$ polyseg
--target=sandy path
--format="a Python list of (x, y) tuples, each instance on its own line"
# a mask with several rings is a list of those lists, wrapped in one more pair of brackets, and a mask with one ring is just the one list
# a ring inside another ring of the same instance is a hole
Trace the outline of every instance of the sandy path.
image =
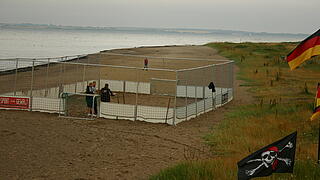
[[(186, 122), (182, 122), (177, 126), (170, 126), (162, 124), (152, 124), (138, 121), (134, 122), (122, 120), (109, 120), (101, 119), (94, 121), (83, 121), (58, 118), (56, 114), (19, 111), (0, 110), (0, 179), (106, 179), (144, 179), (164, 168), (186, 159), (212, 158), (208, 148), (204, 145), (202, 137), (208, 133), (210, 128), (223, 119), (225, 113), (236, 104), (249, 103), (251, 100), (244, 88), (239, 86), (240, 81), (235, 81), (236, 88), (235, 93), (235, 100), (223, 107)], [(196, 46), (190, 46), (183, 50), (183, 46), (176, 49), (165, 47), (166, 52), (172, 51), (173, 56), (185, 56), (186, 50), (194, 52), (192, 57), (208, 57), (217, 56), (215, 51), (206, 47)], [(161, 48), (153, 48), (160, 53), (165, 50)], [(146, 52), (151, 51), (152, 48), (145, 48)], [(142, 54), (143, 48), (136, 51)]]

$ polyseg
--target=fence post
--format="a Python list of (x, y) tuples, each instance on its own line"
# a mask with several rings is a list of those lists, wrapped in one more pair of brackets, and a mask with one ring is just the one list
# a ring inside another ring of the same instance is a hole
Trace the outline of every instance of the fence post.
[(205, 86), (202, 86), (203, 91), (203, 95), (204, 107), (204, 114), (206, 112), (206, 108), (205, 99), (206, 101), (205, 92)]
[(98, 89), (100, 90), (102, 86), (101, 85), (101, 65), (102, 55), (100, 51), (99, 53), (99, 64), (98, 69), (99, 67), (99, 80)]
[(231, 66), (231, 74), (230, 72), (231, 76), (231, 80), (232, 94), (232, 100), (234, 97), (234, 73), (233, 75), (234, 71), (234, 64), (232, 61)]
[[(77, 90), (78, 78), (76, 78), (75, 83), (75, 93), (77, 93)], [(78, 64), (76, 64), (76, 70), (76, 76), (78, 76)], [(77, 60), (75, 60), (76, 63), (78, 62), (76, 61), (79, 60), (79, 55), (77, 55)]]
[[(89, 58), (87, 58), (87, 62), (89, 69), (90, 67), (89, 62)], [(89, 78), (87, 78), (86, 83), (87, 87), (89, 83)], [(85, 70), (85, 74), (86, 76), (86, 72)], [(90, 74), (89, 72), (88, 74)]]
[(124, 94), (126, 91), (126, 81), (123, 81), (123, 87), (122, 90)]
[(47, 69), (46, 73), (46, 77), (45, 90), (45, 97), (47, 97), (48, 93), (48, 80), (49, 70), (50, 58), (48, 58), (47, 68), (46, 71)]
[(98, 86), (98, 90), (102, 89), (101, 88), (101, 67), (99, 64), (98, 69), (99, 67), (99, 73)]
[(216, 109), (215, 108), (214, 103), (214, 94), (215, 93), (211, 92), (212, 96), (212, 110)]
[(176, 114), (177, 107), (176, 109), (177, 103), (177, 95), (178, 89), (177, 91), (178, 85), (178, 80), (179, 82), (177, 75), (177, 71), (175, 72), (176, 74), (176, 85), (175, 90), (176, 88), (175, 93), (174, 103), (173, 116), (174, 116), (173, 119), (173, 124), (171, 125), (177, 125), (175, 124), (176, 118), (177, 115)]
[[(86, 69), (86, 64), (84, 64), (83, 67), (83, 81), (81, 82), (85, 83)], [(86, 86), (88, 86), (88, 80), (86, 83)], [(83, 87), (85, 87), (84, 85)]]
[(58, 98), (59, 98), (61, 93), (63, 92), (62, 79), (62, 71), (63, 65), (62, 67), (62, 62), (60, 62), (60, 71), (59, 75), (58, 90)]
[[(212, 93), (212, 108), (213, 110), (216, 109), (216, 101), (215, 103), (216, 99), (216, 92), (211, 91)], [(214, 73), (215, 71), (215, 65), (212, 65), (212, 73), (213, 71), (212, 77), (215, 77)], [(212, 79), (213, 81), (211, 82), (215, 82), (214, 79)]]
[(136, 83), (137, 81), (136, 88), (136, 99), (134, 113), (134, 120), (137, 120), (137, 114), (138, 100), (138, 93), (139, 79), (139, 71), (137, 67), (136, 69), (136, 76), (137, 80)]
[(222, 100), (223, 96), (223, 92), (222, 87), (220, 88), (221, 90), (220, 94), (221, 98), (221, 107), (223, 104), (223, 98)]
[(15, 75), (14, 89), (14, 96), (16, 96), (17, 83), (18, 69), (18, 63), (19, 59), (17, 57), (16, 62)]
[[(68, 57), (65, 57), (65, 61), (63, 61), (63, 70), (62, 81), (63, 87), (65, 90), (64, 85), (67, 83), (65, 82), (66, 74), (65, 76), (66, 68), (65, 62), (67, 58)], [(63, 57), (62, 58), (63, 60)]]
[(196, 118), (198, 116), (198, 112), (197, 103), (197, 86), (195, 86), (195, 110)]
[(187, 120), (188, 116), (188, 112), (187, 114), (188, 110), (188, 99), (187, 101), (188, 93), (187, 94), (188, 85), (187, 87), (188, 84), (186, 79), (186, 90), (185, 103), (186, 110), (185, 114), (186, 118), (185, 120)]
[(33, 90), (34, 76), (34, 70), (35, 58), (32, 62), (32, 71), (31, 80), (30, 95), (30, 111), (32, 111), (33, 96)]

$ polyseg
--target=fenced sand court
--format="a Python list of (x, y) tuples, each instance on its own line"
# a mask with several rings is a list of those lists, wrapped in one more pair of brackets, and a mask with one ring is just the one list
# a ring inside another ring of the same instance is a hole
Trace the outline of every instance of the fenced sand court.
[[(109, 103), (98, 103), (97, 117), (121, 119), (140, 120), (151, 122), (174, 124), (184, 121), (206, 112), (222, 105), (232, 100), (233, 96), (233, 62), (223, 59), (216, 59), (185, 57), (180, 57), (140, 55), (141, 48), (137, 48), (137, 51), (127, 51), (121, 50), (105, 51), (94, 54), (69, 57), (38, 59), (16, 59), (2, 60), (2, 69), (0, 79), (0, 83), (7, 84), (13, 84), (13, 86), (3, 86), (0, 90), (0, 94), (8, 96), (21, 96), (30, 97), (30, 110), (57, 113), (73, 118), (86, 116), (86, 110), (80, 115), (70, 109), (73, 103), (81, 105), (86, 104), (77, 98), (68, 98), (73, 95), (84, 93), (89, 82), (97, 82), (97, 90), (101, 89), (107, 82), (110, 86), (111, 91), (120, 93)], [(215, 82), (217, 92), (212, 93), (208, 86), (210, 82)], [(150, 63), (146, 69), (142, 67), (144, 58), (148, 58)], [(62, 93), (69, 93), (69, 95), (61, 96)], [(122, 93), (122, 105), (119, 97)], [(145, 48), (149, 51), (153, 48)], [(179, 49), (180, 47), (171, 47)], [(76, 107), (76, 112), (79, 112)]]
[[(194, 119), (180, 123), (176, 126), (168, 126), (164, 124), (156, 124), (137, 121), (115, 120), (100, 118), (94, 121), (83, 121), (60, 118), (55, 114), (24, 111), (0, 110), (0, 155), (0, 161), (5, 163), (0, 163), (0, 177), (7, 179), (146, 179), (151, 175), (168, 166), (185, 159), (185, 152), (196, 152), (198, 158), (211, 158), (205, 147), (202, 147), (203, 134), (218, 121), (222, 119), (227, 108), (223, 107), (203, 115), (199, 115)], [(97, 68), (85, 66), (86, 75), (83, 76), (84, 65), (73, 66), (50, 63), (47, 79), (47, 65), (35, 66), (33, 93), (35, 101), (47, 97), (44, 102), (48, 105), (48, 98), (53, 105), (57, 99), (49, 96), (58, 96), (59, 92), (57, 86), (60, 82), (66, 91), (83, 91), (87, 81), (99, 81)], [(168, 99), (171, 99), (170, 106), (173, 110), (174, 96), (170, 95), (163, 95), (166, 89), (154, 94), (147, 94), (145, 90), (153, 82), (141, 81), (136, 94), (130, 86), (135, 84), (134, 78), (118, 73), (114, 78), (118, 80), (101, 79), (101, 85), (107, 82), (114, 82), (114, 91), (118, 92), (116, 97), (112, 97), (111, 101), (116, 105), (119, 97), (119, 105), (123, 104), (123, 93), (125, 96), (126, 106), (135, 105), (136, 95), (138, 95), (138, 104), (149, 107), (162, 107), (167, 110)], [(120, 53), (129, 52), (136, 55), (146, 54), (148, 56), (168, 56), (182, 58), (187, 57), (203, 59), (210, 59), (214, 57), (221, 59), (212, 48), (201, 46), (179, 46), (173, 47), (136, 48), (110, 51)], [(204, 106), (203, 100), (206, 99), (206, 107), (211, 102), (209, 94), (205, 92), (208, 97), (203, 98), (203, 86), (198, 85), (190, 87), (186, 86), (183, 80), (177, 86), (181, 94), (178, 94), (176, 105), (177, 111), (177, 117), (184, 117), (186, 111), (185, 104), (195, 106), (196, 101), (199, 108)], [(15, 73), (2, 74), (0, 80), (1, 84), (11, 84), (5, 88), (1, 86), (1, 93), (12, 97), (15, 88), (17, 96), (30, 96), (31, 80), (31, 73), (30, 69), (18, 71), (18, 76), (14, 76)], [(121, 90), (125, 78), (133, 78), (126, 81), (125, 94)], [(81, 107), (85, 109), (85, 104), (75, 106), (82, 112)], [(79, 61), (86, 63), (88, 59), (79, 57)], [(71, 98), (80, 98), (78, 102), (85, 102), (79, 97), (74, 96)], [(143, 58), (140, 65), (137, 60), (137, 66), (143, 66)], [(77, 79), (77, 85), (69, 85), (76, 83), (71, 79)], [(179, 69), (178, 63), (173, 68)], [(217, 94), (222, 90), (217, 87)], [(150, 66), (151, 68), (153, 59), (151, 58)], [(169, 93), (174, 91), (169, 87)], [(243, 96), (246, 92), (239, 92)], [(137, 105), (138, 113), (141, 109)], [(182, 97), (183, 93), (189, 96)], [(184, 107), (183, 111), (177, 109)], [(169, 85), (172, 81), (166, 81)], [(13, 85), (16, 80), (16, 86)]]

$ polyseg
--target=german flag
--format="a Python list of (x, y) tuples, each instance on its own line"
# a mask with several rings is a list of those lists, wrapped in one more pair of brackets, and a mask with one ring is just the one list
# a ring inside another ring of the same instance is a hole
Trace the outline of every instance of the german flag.
[(320, 28), (319, 30), (304, 40), (292, 51), (287, 55), (287, 61), (289, 65), (291, 70), (292, 70), (299, 66), (300, 64), (314, 56), (319, 55), (320, 53)]
[(318, 83), (316, 96), (315, 99), (315, 104), (313, 114), (310, 119), (313, 120), (317, 119), (320, 115), (320, 83)]

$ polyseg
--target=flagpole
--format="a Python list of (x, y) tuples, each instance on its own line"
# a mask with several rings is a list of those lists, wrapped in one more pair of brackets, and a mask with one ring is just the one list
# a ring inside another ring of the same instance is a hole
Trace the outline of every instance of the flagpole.
[(320, 164), (320, 119), (318, 119), (319, 127), (319, 131), (318, 144), (318, 162), (316, 163)]
[[(317, 163), (320, 164), (320, 118), (316, 118), (318, 119), (318, 127), (319, 125), (318, 130), (318, 134), (319, 132), (318, 137), (318, 154)], [(314, 104), (314, 108), (318, 107), (317, 106), (317, 97), (318, 91), (320, 84), (320, 83), (318, 83), (317, 88), (317, 92), (315, 98)]]

